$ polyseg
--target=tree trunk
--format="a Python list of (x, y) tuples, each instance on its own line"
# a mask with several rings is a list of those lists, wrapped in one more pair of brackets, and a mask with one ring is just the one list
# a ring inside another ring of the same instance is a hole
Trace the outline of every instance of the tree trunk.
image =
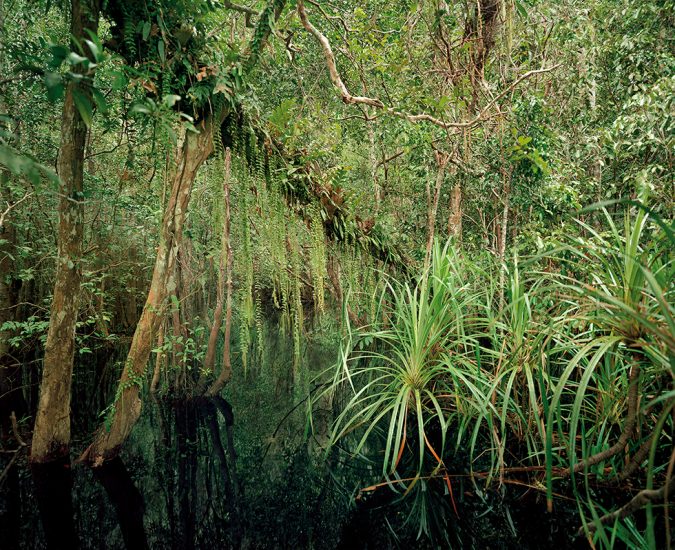
[(151, 394), (155, 394), (160, 381), (160, 378), (165, 359), (166, 354), (163, 349), (165, 336), (165, 328), (160, 325), (159, 334), (157, 340), (157, 347), (160, 351), (156, 354), (155, 365), (151, 382), (150, 389)]
[(448, 218), (448, 236), (454, 238), (457, 242), (461, 242), (462, 236), (462, 193), (461, 184), (458, 182), (453, 188), (451, 193), (450, 208), (450, 214)]
[(141, 412), (141, 401), (139, 396), (150, 354), (162, 321), (166, 298), (176, 290), (176, 262), (181, 240), (183, 226), (189, 203), (193, 183), (199, 168), (213, 151), (212, 120), (210, 116), (201, 123), (199, 133), (187, 132), (172, 180), (172, 190), (164, 213), (158, 250), (151, 283), (146, 302), (135, 331), (112, 408), (110, 420), (98, 430), (94, 441), (81, 458), (96, 466), (117, 455), (139, 417)]
[(117, 457), (108, 462), (103, 467), (95, 469), (95, 476), (105, 490), (116, 512), (120, 528), (126, 548), (140, 550), (149, 548), (143, 522), (145, 507), (143, 496), (134, 483), (121, 458)]
[[(60, 181), (58, 248), (56, 267), (56, 277), (50, 314), (50, 322), (45, 349), (40, 396), (32, 443), (31, 462), (45, 462), (68, 455), (70, 442), (70, 406), (75, 334), (78, 311), (78, 297), (80, 288), (84, 209), (83, 196), (83, 167), (87, 127), (75, 104), (75, 96), (80, 95), (87, 101), (91, 101), (91, 90), (89, 84), (93, 77), (93, 71), (88, 71), (87, 78), (79, 82), (70, 82), (66, 88), (61, 125), (61, 143), (57, 164)], [(73, 0), (71, 6), (71, 34), (76, 42), (88, 38), (86, 31), (98, 32), (99, 6), (98, 0), (79, 1)]]
[[(221, 319), (218, 320), (218, 331), (222, 320), (222, 282), (224, 278), (227, 292), (226, 303), (224, 344), (223, 355), (223, 362), (219, 376), (208, 390), (207, 395), (212, 396), (217, 395), (230, 379), (232, 374), (230, 345), (233, 292), (233, 254), (230, 233), (231, 221), (230, 198), (230, 178), (231, 164), (230, 149), (227, 148), (225, 154), (225, 173), (223, 185), (225, 208), (222, 241), (222, 250), (220, 262), (219, 288), (219, 300)], [(224, 263), (227, 268), (224, 274)], [(213, 351), (215, 355), (215, 341)], [(214, 321), (214, 328), (217, 326)], [(209, 341), (209, 348), (212, 342)], [(213, 368), (213, 358), (211, 366)]]
[(428, 181), (426, 186), (427, 196), (427, 239), (425, 261), (424, 266), (426, 270), (430, 265), (431, 255), (435, 234), (435, 224), (438, 208), (439, 199), (446, 168), (449, 158), (448, 154), (435, 151), (438, 168), (435, 185), (432, 196), (430, 187)]

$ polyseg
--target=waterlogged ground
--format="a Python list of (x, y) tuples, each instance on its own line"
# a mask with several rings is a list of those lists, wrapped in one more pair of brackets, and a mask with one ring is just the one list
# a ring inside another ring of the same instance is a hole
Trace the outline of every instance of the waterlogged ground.
[[(396, 503), (397, 495), (385, 488), (355, 499), (358, 489), (376, 481), (378, 468), (336, 451), (326, 455), (321, 446), (330, 411), (319, 410), (315, 416), (315, 436), (307, 430), (307, 394), (315, 385), (311, 378), (330, 365), (335, 355), (335, 339), (316, 337), (305, 350), (300, 371), (306, 373), (293, 384), (287, 375), (293, 368), (292, 343), (269, 329), (263, 354), (244, 371), (239, 364), (222, 400), (193, 400), (146, 397), (143, 414), (120, 459), (94, 475), (90, 469), (75, 464), (73, 492), (76, 530), (82, 548), (114, 549), (123, 547), (168, 549), (217, 548), (352, 548), (435, 547), (424, 538), (418, 539), (416, 526), (405, 522), (411, 508)], [(575, 542), (568, 536), (577, 528), (575, 515), (569, 511), (550, 517), (536, 491), (523, 490), (506, 494), (478, 494), (470, 482), (458, 481), (454, 487), (459, 516), (455, 516), (447, 496), (439, 499), (437, 509), (446, 513), (445, 540), (440, 547), (481, 548), (520, 548), (569, 547)], [(45, 548), (45, 540), (25, 456), (19, 458), (3, 479), (0, 503), (2, 548)], [(85, 449), (89, 426), (96, 426), (99, 416), (92, 414), (90, 419), (76, 423), (75, 451)], [(81, 418), (85, 411), (81, 401), (93, 402), (90, 396), (79, 395), (73, 411)], [(92, 387), (91, 381), (83, 380), (79, 387)]]

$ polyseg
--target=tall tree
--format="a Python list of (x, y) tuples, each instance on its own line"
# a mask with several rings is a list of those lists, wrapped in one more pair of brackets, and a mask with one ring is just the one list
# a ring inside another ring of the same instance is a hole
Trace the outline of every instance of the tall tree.
[(93, 67), (89, 62), (95, 52), (84, 43), (97, 33), (100, 8), (99, 0), (72, 0), (70, 30), (73, 50), (88, 53), (90, 60), (84, 57), (73, 68), (74, 76), (66, 86), (61, 122), (60, 148), (57, 163), (59, 181), (59, 226), (57, 240), (56, 274), (43, 365), (42, 380), (30, 458), (38, 503), (48, 547), (78, 547), (78, 539), (74, 524), (71, 493), (72, 481), (69, 456), (71, 433), (70, 410), (75, 338), (81, 280), (81, 264), (84, 218), (83, 186), (85, 146), (88, 120), (82, 118), (91, 114)]
[(176, 261), (182, 238), (182, 233), (193, 184), (199, 168), (213, 151), (212, 117), (208, 116), (199, 126), (199, 132), (187, 132), (182, 146), (178, 152), (174, 168), (171, 194), (164, 212), (160, 241), (149, 291), (141, 317), (136, 327), (110, 414), (110, 422), (99, 429), (94, 441), (82, 457), (96, 466), (116, 456), (129, 435), (141, 412), (140, 390), (144, 382), (145, 372), (155, 340), (164, 317), (165, 303), (168, 295), (176, 289)]
[[(60, 179), (59, 194), (59, 221), (56, 272), (48, 335), (45, 349), (40, 397), (33, 437), (31, 456), (31, 462), (48, 462), (68, 455), (70, 442), (70, 409), (76, 321), (78, 314), (78, 297), (80, 290), (84, 211), (83, 170), (87, 124), (81, 112), (91, 101), (91, 88), (94, 71), (86, 62), (74, 67), (74, 72), (82, 75), (83, 79), (73, 79), (66, 87), (61, 123), (61, 138), (57, 166)], [(74, 50), (87, 52), (90, 57), (93, 53), (82, 47), (90, 37), (89, 33), (97, 34), (100, 9), (100, 0), (71, 0), (71, 34)]]

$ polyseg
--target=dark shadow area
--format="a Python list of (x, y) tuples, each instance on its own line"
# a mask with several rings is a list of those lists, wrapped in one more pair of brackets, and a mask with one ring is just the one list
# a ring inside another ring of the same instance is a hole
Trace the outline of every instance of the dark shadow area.
[(34, 487), (34, 493), (40, 513), (46, 544), (49, 549), (78, 548), (79, 542), (74, 520), (74, 515), (72, 498), (73, 476), (69, 457), (65, 456), (57, 460), (44, 463), (31, 463), (31, 468)]
[(127, 549), (132, 550), (143, 550), (149, 548), (143, 523), (144, 511), (144, 503), (143, 498), (133, 481), (121, 458), (116, 458), (93, 470), (95, 478), (99, 481), (104, 488), (116, 512), (124, 541)]

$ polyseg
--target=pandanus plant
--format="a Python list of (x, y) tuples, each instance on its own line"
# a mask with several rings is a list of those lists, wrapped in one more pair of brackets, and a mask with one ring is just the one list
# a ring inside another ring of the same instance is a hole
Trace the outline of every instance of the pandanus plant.
[[(353, 440), (352, 454), (364, 453), (374, 446), (384, 449), (381, 458), (381, 473), (390, 488), (408, 494), (415, 489), (423, 491), (429, 478), (445, 478), (448, 490), (453, 490), (443, 460), (450, 435), (454, 448), (466, 443), (475, 447), (480, 423), (492, 418), (490, 398), (491, 386), (480, 366), (479, 337), (487, 329), (483, 314), (490, 299), (491, 289), (477, 283), (483, 278), (471, 272), (472, 264), (460, 261), (449, 245), (442, 247), (435, 245), (430, 267), (415, 284), (391, 282), (387, 284), (379, 299), (378, 324), (360, 329), (356, 336), (350, 331), (329, 391), (347, 390), (348, 395), (332, 428), (332, 443), (336, 444), (349, 436)], [(427, 531), (426, 509), (419, 505), (420, 528)]]
[[(408, 519), (419, 522), (420, 532), (431, 530), (431, 519), (439, 515), (429, 485), (430, 479), (443, 480), (453, 504), (450, 461), (460, 449), (475, 479), (507, 481), (506, 472), (545, 473), (548, 507), (552, 509), (554, 481), (571, 478), (582, 518), (582, 532), (609, 548), (617, 536), (629, 544), (640, 544), (640, 533), (626, 517), (646, 504), (648, 519), (645, 544), (657, 545), (651, 506), (656, 500), (667, 501), (667, 492), (673, 487), (672, 414), (675, 403), (675, 329), (673, 305), (673, 230), (640, 202), (632, 202), (621, 227), (603, 205), (598, 208), (605, 230), (579, 220), (581, 237), (562, 243), (553, 253), (528, 260), (524, 271), (516, 257), (509, 267), (504, 303), (497, 299), (497, 271), (481, 270), (476, 262), (460, 256), (449, 246), (435, 246), (431, 265), (415, 284), (391, 282), (379, 297), (378, 324), (348, 332), (338, 367), (323, 395), (342, 398), (332, 431), (331, 445), (346, 444), (353, 454), (376, 455), (384, 481), (373, 487), (387, 486), (414, 501)], [(603, 515), (590, 491), (584, 497), (576, 491), (579, 483), (609, 475), (618, 483), (641, 474), (647, 487), (621, 509)], [(544, 260), (547, 271), (533, 269)]]
[[(672, 484), (672, 434), (665, 433), (672, 428), (671, 412), (675, 403), (675, 394), (672, 390), (675, 371), (675, 330), (673, 296), (673, 231), (641, 202), (631, 202), (624, 216), (622, 229), (604, 206), (598, 208), (607, 228), (604, 232), (587, 223), (579, 222), (584, 236), (561, 248), (565, 256), (560, 263), (570, 271), (558, 277), (559, 292), (576, 307), (562, 318), (557, 328), (558, 338), (557, 359), (566, 358), (548, 405), (546, 454), (548, 501), (551, 508), (555, 455), (563, 468), (556, 473), (562, 477), (591, 472), (602, 478), (608, 472), (619, 482), (638, 472), (647, 459), (645, 473), (647, 490), (652, 492), (656, 471), (668, 470), (660, 491), (641, 494), (642, 504), (648, 506), (647, 544), (656, 547), (651, 502), (659, 498), (662, 502)], [(584, 520), (583, 530), (588, 537), (595, 536), (606, 546), (613, 544), (601, 528), (604, 524), (615, 523), (614, 534), (619, 528), (617, 522), (639, 507), (632, 501), (616, 512), (600, 516), (591, 498), (586, 499), (593, 518), (591, 522)], [(632, 536), (628, 528), (621, 532), (627, 537)], [(657, 455), (666, 464), (655, 464)]]

